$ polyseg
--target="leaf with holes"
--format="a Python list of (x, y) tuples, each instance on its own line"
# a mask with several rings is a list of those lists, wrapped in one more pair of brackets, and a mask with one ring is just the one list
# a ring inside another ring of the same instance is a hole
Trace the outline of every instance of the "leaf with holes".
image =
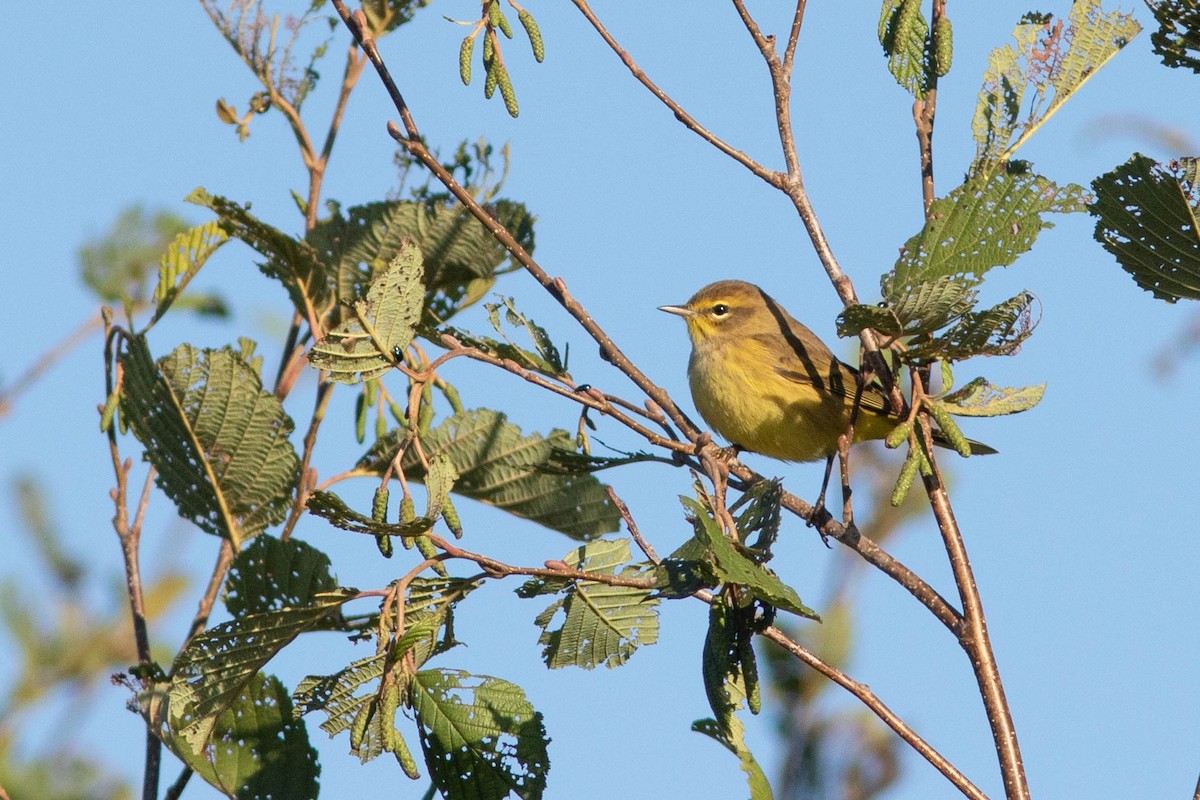
[(310, 364), (315, 368), (329, 371), (332, 380), (345, 383), (355, 383), (380, 377), (391, 369), (399, 356), (409, 345), (420, 321), (424, 302), (423, 266), (419, 249), (410, 242), (405, 242), (385, 270), (372, 281), (364, 299), (354, 301), (352, 318), (328, 333), (309, 353)]
[(1135, 154), (1128, 162), (1095, 180), (1092, 185), (1096, 193), (1096, 201), (1089, 211), (1096, 217), (1095, 237), (1143, 289), (1168, 302), (1184, 299), (1200, 299), (1200, 168), (1200, 160), (1189, 158), (1160, 164), (1141, 154)]
[(942, 334), (929, 340), (912, 343), (905, 355), (906, 362), (915, 363), (928, 363), (934, 361), (959, 361), (978, 355), (1010, 355), (1016, 352), (1037, 326), (1037, 321), (1033, 315), (1034, 296), (1026, 291), (985, 311), (969, 313)]
[(418, 671), (414, 676), (410, 690), (411, 704), (418, 724), (427, 767), (435, 785), (448, 800), (501, 800), (513, 793), (524, 800), (533, 800), (543, 796), (549, 764), (547, 749), (548, 740), (540, 714), (534, 710), (519, 686), (497, 678), (474, 675), (458, 670), (441, 669)]
[[(249, 679), (213, 721), (207, 745), (198, 752), (174, 729), (162, 738), (169, 749), (208, 783), (229, 797), (241, 800), (279, 798), (294, 800), (317, 800), (319, 768), (316, 751), (310, 746), (304, 722), (293, 715), (291, 700), (285, 687), (277, 678), (259, 673)], [(185, 727), (194, 719), (195, 709), (184, 703), (183, 707), (172, 706), (173, 717)]]
[(297, 311), (306, 316), (311, 312), (317, 317), (329, 306), (332, 296), (328, 276), (317, 252), (306, 242), (292, 237), (260, 220), (250, 213), (249, 205), (243, 206), (219, 196), (212, 195), (202, 188), (196, 188), (185, 201), (209, 208), (218, 215), (218, 224), (228, 236), (240, 239), (267, 259), (258, 266), (266, 276), (281, 283), (287, 291)]
[(1164, 64), (1169, 67), (1187, 68), (1200, 74), (1200, 8), (1194, 0), (1146, 0), (1160, 28), (1150, 35), (1154, 52), (1161, 56)]
[(267, 534), (257, 537), (238, 554), (231, 565), (224, 590), (224, 602), (231, 615), (237, 617), (309, 605), (317, 594), (335, 591), (339, 585), (330, 570), (331, 564), (327, 555), (308, 544), (294, 538), (284, 542)]
[(169, 724), (174, 736), (183, 738), (197, 755), (210, 744), (219, 719), (264, 665), (278, 652), (303, 632), (317, 628), (355, 594), (351, 590), (316, 595), (311, 605), (250, 615), (218, 625), (194, 637), (174, 661), (168, 696)]
[(1072, 6), (1068, 22), (1054, 19), (1052, 15), (1026, 14), (1013, 31), (1014, 43), (992, 51), (983, 81), (972, 125), (977, 148), (975, 159), (969, 171), (971, 175), (990, 175), (1002, 170), (1018, 148), (1101, 68), (1142, 29), (1131, 15), (1118, 12), (1103, 13), (1100, 0), (1078, 0)]
[(879, 24), (878, 37), (888, 59), (888, 68), (899, 85), (918, 99), (923, 99), (928, 89), (929, 26), (921, 11), (921, 0), (884, 0)]
[(245, 541), (286, 517), (299, 475), (299, 460), (289, 439), (294, 424), (274, 395), (263, 390), (258, 374), (247, 363), (243, 355), (228, 348), (199, 350), (184, 344), (155, 364), (142, 337), (129, 337), (120, 359), (124, 373), (122, 415), (147, 450), (146, 456), (156, 469), (156, 483), (175, 502), (180, 514), (209, 533), (230, 539), (236, 549)]
[[(621, 518), (600, 482), (590, 476), (551, 474), (541, 468), (552, 460), (554, 450), (571, 449), (572, 436), (556, 428), (545, 438), (536, 434), (526, 436), (501, 413), (487, 408), (455, 413), (420, 438), (427, 457), (445, 453), (459, 475), (452, 492), (496, 506), (577, 539), (585, 540), (617, 530)], [(395, 430), (378, 440), (356, 465), (358, 469), (381, 475), (389, 466), (404, 431)], [(407, 449), (401, 462), (407, 480), (425, 481), (425, 470), (413, 448)]]
[[(529, 581), (517, 591), (520, 596), (527, 597), (561, 591), (565, 595), (540, 613), (534, 622), (543, 630), (538, 642), (544, 646), (543, 658), (550, 668), (573, 666), (592, 669), (601, 664), (610, 668), (623, 665), (638, 647), (655, 644), (658, 635), (657, 598), (651, 597), (651, 590), (582, 581), (565, 582), (555, 579)], [(633, 578), (650, 576), (653, 570), (648, 564), (627, 565), (630, 558), (629, 539), (612, 541), (602, 540), (579, 547), (562, 559), (570, 566), (583, 571)]]
[(996, 416), (1017, 413), (1030, 409), (1040, 402), (1044, 394), (1045, 384), (1015, 388), (994, 386), (982, 378), (976, 378), (960, 389), (943, 397), (941, 404), (949, 414), (961, 416)]
[(228, 240), (228, 236), (217, 221), (211, 221), (202, 225), (194, 227), (177, 235), (161, 258), (159, 269), (159, 278), (154, 297), (156, 307), (151, 323), (155, 322), (163, 316), (213, 253)]

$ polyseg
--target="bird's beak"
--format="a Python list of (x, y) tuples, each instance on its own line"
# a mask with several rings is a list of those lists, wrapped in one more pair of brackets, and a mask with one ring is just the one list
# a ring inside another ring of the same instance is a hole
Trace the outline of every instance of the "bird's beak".
[(658, 310), (668, 313), (680, 316), (685, 318), (689, 318), (693, 316), (695, 312), (687, 307), (681, 306), (674, 306), (669, 305), (658, 307)]

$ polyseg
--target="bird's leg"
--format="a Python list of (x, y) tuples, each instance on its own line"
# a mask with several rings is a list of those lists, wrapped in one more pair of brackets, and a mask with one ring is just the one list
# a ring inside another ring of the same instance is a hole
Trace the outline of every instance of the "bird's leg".
[(838, 451), (840, 466), (840, 473), (842, 485), (843, 505), (843, 524), (848, 530), (854, 527), (851, 498), (852, 492), (849, 482), (849, 461), (850, 443), (847, 435), (841, 435), (838, 441)]
[[(821, 489), (813, 509), (808, 524), (820, 530), (823, 525), (831, 516), (825, 506), (825, 497), (832, 470), (834, 456), (830, 454), (827, 458)], [(825, 534), (821, 533), (823, 542), (829, 547), (828, 539)]]

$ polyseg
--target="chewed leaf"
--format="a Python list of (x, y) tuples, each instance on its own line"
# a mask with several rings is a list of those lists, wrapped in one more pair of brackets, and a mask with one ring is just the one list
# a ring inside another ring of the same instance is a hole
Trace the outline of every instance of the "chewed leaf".
[[(205, 747), (198, 752), (174, 729), (162, 737), (165, 744), (201, 778), (229, 797), (244, 798), (286, 797), (296, 800), (317, 800), (319, 767), (316, 751), (310, 746), (304, 722), (293, 716), (291, 700), (285, 687), (277, 678), (259, 673), (252, 677), (213, 721)], [(196, 713), (196, 708), (183, 698), (175, 698), (171, 709), (173, 717), (185, 723)]]
[[(562, 591), (564, 595), (539, 615), (535, 622), (543, 631), (538, 643), (544, 645), (543, 658), (551, 669), (575, 665), (589, 670), (602, 664), (610, 668), (624, 664), (639, 646), (655, 644), (658, 634), (657, 599), (651, 596), (651, 590), (574, 580), (564, 586), (562, 581), (534, 580), (522, 587), (517, 593), (527, 597), (548, 592)], [(582, 571), (636, 577), (649, 574), (649, 565), (627, 565), (630, 555), (628, 540), (596, 541), (578, 548), (563, 559), (565, 563)]]
[(122, 412), (157, 470), (156, 482), (178, 507), (179, 513), (209, 533), (231, 539), (235, 546), (284, 519), (291, 504), (290, 494), (299, 477), (299, 460), (289, 439), (294, 425), (274, 395), (263, 390), (259, 376), (242, 354), (228, 348), (201, 351), (184, 344), (155, 364), (142, 337), (129, 338), (120, 360), (125, 373)]
[[(617, 529), (620, 517), (601, 483), (591, 476), (552, 474), (542, 469), (552, 458), (554, 451), (571, 448), (571, 437), (563, 430), (554, 430), (546, 437), (537, 434), (525, 435), (501, 413), (486, 408), (453, 414), (420, 438), (428, 458), (444, 453), (459, 475), (453, 489), (454, 493), (485, 502), (578, 539), (588, 539)], [(390, 464), (402, 433), (395, 431), (380, 439), (358, 462), (358, 468), (381, 474)], [(408, 448), (401, 464), (408, 480), (424, 481), (426, 472), (413, 448)]]
[(258, 536), (238, 554), (230, 568), (224, 591), (224, 599), (227, 610), (235, 617), (309, 604), (318, 593), (334, 591), (339, 586), (330, 571), (330, 560), (325, 554), (308, 544), (295, 538), (286, 541), (267, 535)]
[(498, 678), (474, 675), (458, 670), (420, 670), (414, 675), (410, 694), (427, 766), (434, 783), (448, 800), (502, 800), (513, 793), (524, 800), (534, 800), (543, 796), (549, 764), (547, 749), (548, 740), (541, 716), (529, 703), (520, 687)]
[(1159, 164), (1141, 154), (1135, 154), (1127, 163), (1093, 181), (1097, 202), (1089, 209), (1096, 219), (1095, 237), (1133, 277), (1137, 284), (1168, 303), (1183, 299), (1200, 299), (1200, 167), (1200, 161), (1190, 158)]
[(1147, 0), (1148, 5), (1160, 27), (1157, 31), (1151, 34), (1151, 41), (1155, 52), (1162, 57), (1163, 63), (1169, 67), (1189, 68), (1196, 73), (1200, 73), (1200, 9), (1193, 0)]
[(962, 360), (979, 355), (1009, 355), (1017, 351), (1021, 345), (1032, 333), (1037, 323), (1033, 311), (1036, 298), (1028, 292), (1022, 293), (985, 311), (968, 313), (941, 335), (927, 341), (914, 344), (906, 353), (906, 359), (911, 362), (952, 361)]
[(962, 388), (942, 398), (942, 406), (951, 414), (962, 416), (996, 416), (1017, 413), (1030, 409), (1040, 401), (1045, 392), (1045, 384), (1023, 387), (996, 387), (982, 378), (976, 378)]
[(1014, 30), (1014, 43), (992, 51), (972, 124), (978, 150), (970, 174), (989, 175), (1000, 171), (1022, 144), (1105, 64), (1142, 29), (1131, 15), (1118, 12), (1103, 13), (1099, 0), (1078, 0), (1072, 6), (1068, 24), (1049, 15), (1028, 14)]
[(161, 258), (159, 270), (159, 279), (154, 296), (156, 307), (152, 322), (162, 317), (212, 254), (228, 240), (228, 236), (217, 221), (211, 221), (202, 225), (192, 228), (177, 235)]
[(375, 379), (391, 369), (400, 353), (408, 347), (420, 322), (424, 302), (423, 265), (419, 248), (410, 242), (403, 245), (386, 270), (372, 281), (365, 299), (354, 301), (352, 318), (335, 329), (309, 351), (309, 360), (313, 367), (329, 371), (332, 379), (339, 382), (353, 383)]

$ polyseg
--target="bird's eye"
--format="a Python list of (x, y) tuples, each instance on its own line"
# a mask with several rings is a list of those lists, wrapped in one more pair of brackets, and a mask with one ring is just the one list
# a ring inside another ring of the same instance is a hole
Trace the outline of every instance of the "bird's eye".
[(723, 303), (717, 303), (712, 306), (711, 311), (715, 316), (722, 317), (728, 314), (730, 310), (729, 306)]

